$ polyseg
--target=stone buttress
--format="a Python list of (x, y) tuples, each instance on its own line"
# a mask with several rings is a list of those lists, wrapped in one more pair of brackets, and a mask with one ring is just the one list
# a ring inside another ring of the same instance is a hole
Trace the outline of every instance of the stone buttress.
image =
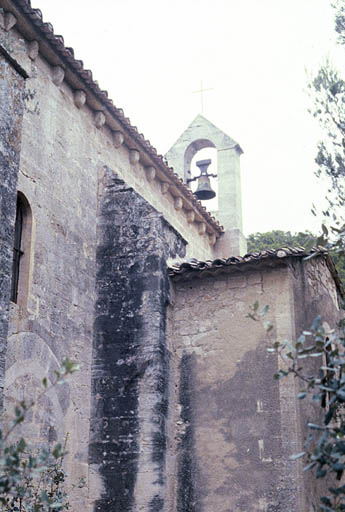
[(96, 500), (95, 511), (107, 512), (118, 510), (124, 512), (139, 510), (158, 512), (164, 509), (166, 476), (165, 468), (166, 448), (166, 424), (168, 405), (169, 353), (166, 342), (165, 325), (166, 308), (169, 301), (169, 287), (166, 261), (168, 257), (184, 256), (185, 243), (166, 222), (161, 215), (112, 171), (105, 167), (99, 198), (98, 237), (96, 286), (97, 292), (92, 375), (92, 398), (90, 456), (90, 464), (101, 476), (100, 497)]

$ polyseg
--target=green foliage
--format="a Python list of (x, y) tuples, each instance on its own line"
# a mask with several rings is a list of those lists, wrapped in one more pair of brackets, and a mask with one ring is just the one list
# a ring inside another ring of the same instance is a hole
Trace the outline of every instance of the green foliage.
[[(330, 186), (328, 192), (328, 199), (329, 205), (324, 214), (334, 226), (338, 234), (344, 235), (345, 229), (343, 211), (345, 196), (344, 180), (345, 176), (345, 81), (341, 73), (327, 59), (309, 85), (314, 104), (311, 112), (318, 122), (323, 131), (323, 140), (319, 143), (316, 161), (318, 167), (317, 174), (330, 179)], [(334, 0), (332, 4), (335, 16), (335, 27), (340, 45), (345, 45), (345, 0)]]
[(256, 233), (250, 234), (247, 238), (248, 252), (254, 252), (264, 250), (269, 248), (274, 249), (290, 246), (294, 247), (299, 246), (304, 248), (315, 245), (317, 237), (310, 232), (309, 231), (296, 233), (292, 233), (289, 231), (275, 230), (270, 232), (260, 233)]
[(329, 208), (324, 212), (329, 218), (336, 208), (344, 206), (345, 192), (344, 185), (345, 167), (345, 83), (338, 71), (333, 68), (328, 60), (320, 69), (309, 86), (313, 90), (314, 104), (313, 115), (318, 121), (324, 133), (323, 140), (319, 143), (316, 161), (318, 168), (317, 174), (330, 178), (331, 187), (328, 191)]
[[(304, 331), (295, 342), (285, 342), (273, 341), (269, 351), (277, 354), (285, 364), (273, 377), (278, 380), (292, 375), (302, 383), (302, 388), (296, 397), (300, 400), (305, 400), (308, 396), (320, 406), (320, 420), (308, 424), (310, 434), (302, 452), (291, 456), (292, 460), (304, 459), (305, 471), (314, 470), (318, 479), (329, 475), (334, 484), (328, 488), (329, 495), (321, 497), (320, 510), (327, 512), (345, 511), (345, 487), (343, 477), (345, 469), (345, 321), (341, 322), (337, 329), (327, 333), (318, 316), (309, 330)], [(345, 194), (345, 82), (341, 74), (334, 68), (330, 62), (326, 61), (309, 85), (314, 101), (313, 113), (324, 133), (323, 140), (319, 143), (316, 157), (317, 175), (328, 178), (329, 184), (327, 195), (328, 205), (323, 213), (326, 220), (322, 227), (322, 236), (317, 238), (310, 233), (299, 233), (294, 235), (289, 232), (275, 231), (268, 233), (256, 233), (248, 237), (248, 250), (252, 252), (269, 248), (298, 245), (307, 249), (314, 245), (325, 245), (329, 250), (344, 285), (345, 281), (345, 225), (344, 216)], [(345, 0), (334, 0), (332, 4), (335, 10), (335, 27), (340, 45), (345, 45)], [(260, 311), (259, 304), (255, 303), (247, 315), (254, 320), (262, 322), (268, 336), (273, 336), (273, 326), (269, 321), (264, 319), (268, 306)]]
[(335, 0), (332, 4), (335, 10), (335, 29), (338, 35), (338, 42), (341, 44), (345, 44), (345, 5), (343, 0)]
[[(327, 59), (309, 85), (314, 104), (311, 112), (318, 122), (323, 132), (323, 139), (319, 144), (316, 158), (317, 168), (317, 175), (329, 178), (329, 187), (327, 193), (328, 206), (323, 213), (329, 228), (328, 246), (332, 249), (332, 256), (343, 283), (345, 279), (344, 259), (345, 249), (345, 220), (344, 215), (345, 193), (345, 83), (343, 75), (336, 68)], [(335, 16), (335, 27), (340, 45), (345, 45), (345, 0), (334, 0), (332, 4)]]
[[(0, 510), (15, 512), (43, 512), (60, 511), (69, 509), (68, 498), (64, 490), (65, 474), (62, 468), (67, 438), (63, 448), (59, 443), (52, 449), (45, 446), (36, 451), (32, 451), (23, 437), (16, 441), (10, 440), (18, 425), (24, 421), (29, 410), (33, 407), (34, 403), (27, 404), (21, 401), (15, 408), (13, 422), (7, 433), (0, 429)], [(62, 364), (60, 371), (55, 372), (56, 380), (50, 385), (45, 377), (42, 382), (43, 389), (39, 399), (55, 386), (64, 382), (66, 378), (77, 370), (79, 366), (66, 359)]]
[(332, 258), (340, 278), (342, 282), (343, 287), (345, 288), (345, 253), (341, 248), (339, 249), (335, 244), (330, 251)]
[(330, 243), (328, 238), (329, 234), (327, 228), (323, 224), (322, 229), (322, 235), (318, 237), (310, 232), (309, 231), (296, 233), (292, 233), (288, 231), (275, 230), (270, 232), (250, 234), (247, 239), (248, 247), (248, 252), (255, 252), (267, 249), (276, 249), (289, 246), (297, 247), (295, 246), (303, 247), (307, 250), (316, 245), (327, 245), (343, 285), (345, 288), (345, 253), (343, 249), (343, 242), (341, 237)]

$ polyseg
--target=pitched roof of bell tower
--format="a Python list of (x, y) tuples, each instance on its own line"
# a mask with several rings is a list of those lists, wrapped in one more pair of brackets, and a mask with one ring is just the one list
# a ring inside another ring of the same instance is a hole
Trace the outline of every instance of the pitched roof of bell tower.
[(174, 167), (175, 171), (179, 173), (182, 178), (184, 178), (183, 174), (180, 169), (176, 167), (176, 154), (187, 150), (189, 144), (193, 144), (193, 148), (197, 151), (206, 147), (214, 147), (219, 150), (234, 147), (241, 154), (244, 152), (238, 143), (201, 114), (198, 114), (176, 141), (166, 154), (166, 157), (171, 165)]

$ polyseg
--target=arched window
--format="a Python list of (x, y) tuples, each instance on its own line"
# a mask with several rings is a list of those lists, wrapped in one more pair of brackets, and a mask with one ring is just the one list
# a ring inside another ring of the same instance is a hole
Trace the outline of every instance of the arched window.
[(31, 239), (32, 218), (31, 209), (27, 200), (22, 193), (18, 193), (17, 201), (13, 253), (12, 275), (11, 286), (11, 301), (21, 305), (26, 303), (28, 288), (30, 265)]

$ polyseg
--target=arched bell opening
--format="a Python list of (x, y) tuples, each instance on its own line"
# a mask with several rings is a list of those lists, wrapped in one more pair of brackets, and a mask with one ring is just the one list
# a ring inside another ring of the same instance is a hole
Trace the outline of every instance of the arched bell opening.
[(223, 226), (225, 231), (231, 231), (230, 241), (222, 245), (218, 243), (218, 254), (226, 257), (230, 254), (237, 255), (246, 253), (246, 242), (242, 232), (242, 207), (240, 161), (240, 157), (243, 152), (239, 144), (233, 139), (203, 116), (199, 114), (190, 124), (169, 150), (166, 155), (168, 162), (185, 182), (194, 191), (198, 184), (188, 181), (196, 175), (192, 176), (195, 161), (209, 158), (209, 153), (205, 151), (213, 148), (212, 165), (207, 169), (210, 174), (217, 173), (217, 180), (210, 179), (210, 185), (217, 193), (217, 198), (202, 202), (209, 212), (214, 213), (219, 222)]
[[(206, 179), (200, 178), (190, 182), (191, 189), (195, 194), (198, 190), (202, 192), (199, 198), (208, 211), (213, 212), (218, 211), (218, 178), (213, 176), (217, 174), (217, 149), (214, 147), (204, 147), (195, 153), (190, 162), (190, 179), (196, 178), (202, 174), (206, 170), (207, 174), (212, 176)], [(212, 198), (203, 200), (203, 194)]]
[(187, 183), (190, 178), (192, 177), (191, 172), (191, 168), (192, 162), (196, 154), (202, 150), (208, 148), (216, 148), (215, 144), (211, 140), (207, 139), (201, 139), (199, 138), (190, 143), (186, 149), (184, 153), (184, 172), (185, 182)]

